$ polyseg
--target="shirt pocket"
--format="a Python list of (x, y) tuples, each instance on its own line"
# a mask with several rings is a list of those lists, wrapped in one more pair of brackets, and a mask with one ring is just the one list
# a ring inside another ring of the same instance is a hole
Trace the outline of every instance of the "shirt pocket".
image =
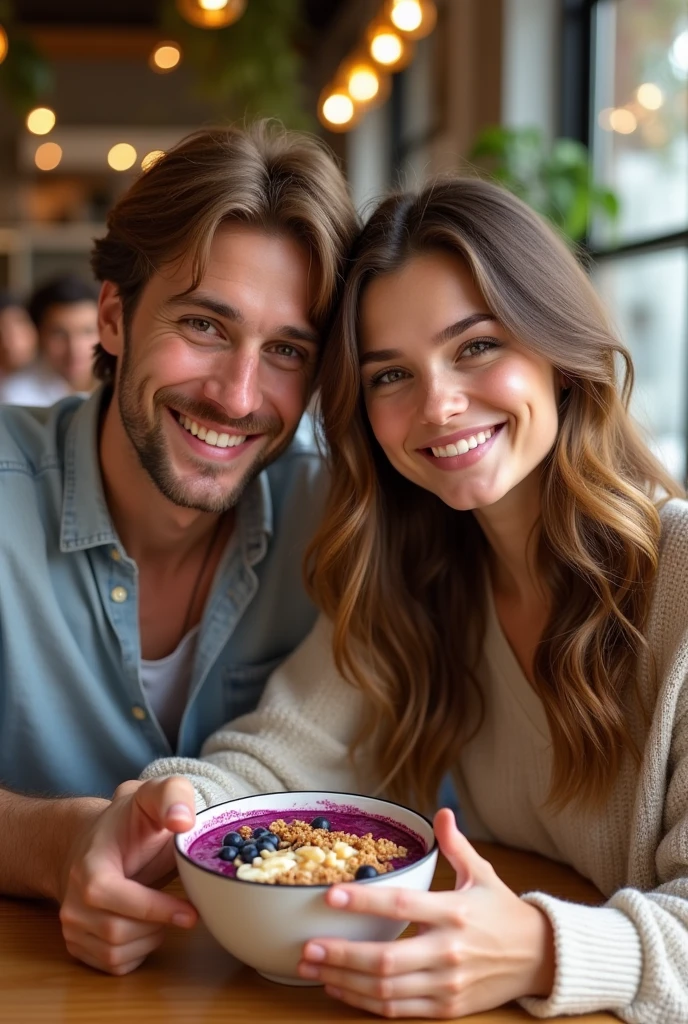
[(257, 706), (270, 675), (286, 658), (286, 654), (255, 665), (245, 665), (229, 666), (224, 683), (224, 696), (225, 720), (230, 721), (254, 710)]

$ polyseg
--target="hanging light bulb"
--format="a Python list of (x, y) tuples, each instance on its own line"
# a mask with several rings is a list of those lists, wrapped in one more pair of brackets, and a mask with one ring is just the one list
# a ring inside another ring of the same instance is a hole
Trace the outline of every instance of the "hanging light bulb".
[(159, 74), (164, 74), (170, 72), (179, 65), (181, 58), (181, 50), (178, 43), (171, 41), (157, 43), (149, 58), (149, 64), (153, 71)]
[(318, 116), (322, 124), (331, 131), (338, 132), (348, 131), (357, 123), (356, 112), (356, 105), (350, 96), (344, 88), (330, 86), (322, 91), (318, 105)]
[(413, 44), (400, 33), (387, 19), (381, 18), (372, 23), (366, 35), (368, 51), (373, 60), (386, 71), (395, 72), (403, 69), (409, 64), (413, 56)]
[(8, 51), (8, 39), (7, 34), (5, 30), (1, 24), (0, 26), (0, 64), (4, 61)]
[(197, 27), (211, 29), (224, 28), (236, 22), (245, 11), (247, 0), (177, 0), (177, 7), (180, 13), (188, 22)]
[(344, 92), (353, 100), (356, 110), (361, 112), (365, 109), (382, 104), (388, 98), (391, 86), (389, 76), (370, 57), (364, 49), (354, 53), (340, 65), (331, 91)]
[(407, 38), (417, 40), (425, 37), (433, 31), (437, 20), (437, 9), (433, 0), (387, 0), (384, 10), (392, 25)]

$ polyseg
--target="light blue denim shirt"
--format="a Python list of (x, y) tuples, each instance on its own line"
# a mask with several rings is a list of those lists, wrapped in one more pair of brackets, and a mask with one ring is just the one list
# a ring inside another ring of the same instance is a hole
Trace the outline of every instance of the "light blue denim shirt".
[[(141, 684), (137, 568), (118, 540), (105, 500), (96, 448), (101, 391), (89, 399), (67, 398), (50, 409), (0, 408), (0, 785), (26, 793), (110, 795), (122, 780), (138, 777), (145, 764), (173, 752), (149, 706)], [(289, 449), (247, 487), (237, 507), (237, 543), (230, 544), (219, 566), (201, 624), (187, 705), (182, 719), (176, 754), (196, 757), (205, 738), (222, 723), (255, 707), (269, 674), (309, 632), (317, 613), (303, 591), (302, 564), (305, 547), (318, 524), (326, 488), (326, 473), (316, 448), (311, 420), (305, 417)]]

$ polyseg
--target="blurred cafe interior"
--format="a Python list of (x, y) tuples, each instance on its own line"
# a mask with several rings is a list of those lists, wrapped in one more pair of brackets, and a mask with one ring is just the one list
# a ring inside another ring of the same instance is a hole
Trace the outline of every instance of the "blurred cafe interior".
[(198, 126), (250, 116), (276, 116), (288, 125), (322, 134), (341, 158), (362, 212), (393, 183), (416, 183), (445, 170), (493, 174), (555, 222), (581, 254), (633, 354), (638, 374), (634, 410), (673, 474), (685, 479), (688, 425), (688, 0), (44, 0), (0, 0), (0, 288), (25, 299), (56, 276), (73, 275), (91, 285), (88, 256), (92, 239), (102, 233), (107, 208), (131, 180), (181, 137)]

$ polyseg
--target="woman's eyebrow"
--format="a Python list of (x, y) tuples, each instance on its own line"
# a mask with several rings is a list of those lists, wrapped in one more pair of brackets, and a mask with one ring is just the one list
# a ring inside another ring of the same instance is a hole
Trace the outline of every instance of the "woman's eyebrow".
[[(496, 321), (496, 317), (492, 314), (486, 312), (472, 314), (450, 325), (434, 336), (432, 340), (433, 344), (440, 345), (463, 333), (480, 322), (491, 321)], [(372, 362), (384, 362), (399, 358), (402, 354), (400, 350), (394, 349), (385, 349), (383, 350), (372, 350), (361, 354), (359, 361), (360, 367)]]

